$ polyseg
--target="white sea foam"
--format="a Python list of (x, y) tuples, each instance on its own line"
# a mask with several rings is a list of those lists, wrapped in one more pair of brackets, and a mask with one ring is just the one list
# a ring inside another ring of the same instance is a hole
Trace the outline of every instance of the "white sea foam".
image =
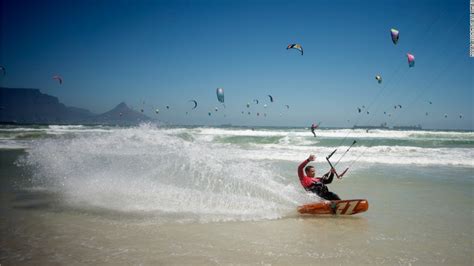
[(168, 213), (188, 214), (200, 221), (225, 220), (271, 219), (279, 217), (292, 210), (296, 205), (310, 199), (294, 184), (287, 184), (275, 181), (279, 174), (270, 168), (265, 167), (265, 163), (246, 158), (238, 148), (224, 144), (190, 141), (172, 135), (168, 135), (169, 131), (159, 129), (149, 125), (145, 125), (138, 128), (116, 130), (108, 134), (89, 135), (76, 138), (54, 139), (36, 141), (24, 163), (34, 169), (36, 186), (41, 185), (51, 188), (64, 195), (64, 199), (72, 205), (105, 208), (123, 212)]
[(29, 143), (26, 141), (22, 141), (7, 139), (0, 139), (0, 149), (6, 150), (17, 149), (25, 149), (29, 147)]
[[(355, 147), (351, 148), (351, 152), (346, 154), (340, 161), (343, 163), (357, 164), (364, 163), (378, 163), (392, 165), (398, 165), (443, 166), (441, 165), (450, 166), (474, 167), (474, 162), (472, 159), (474, 155), (474, 151), (469, 148), (427, 148), (400, 146), (377, 146), (375, 147)], [(255, 160), (278, 160), (298, 162), (304, 160), (309, 154), (313, 154), (325, 161), (325, 157), (334, 151), (334, 147), (304, 147), (296, 146), (290, 147), (278, 145), (260, 145), (261, 149), (254, 149), (245, 151), (245, 157)], [(343, 154), (347, 150), (348, 146), (338, 148), (332, 160), (338, 160)]]
[(23, 127), (5, 128), (0, 128), (0, 149), (25, 149), (29, 148), (35, 139), (47, 138), (53, 136), (71, 135), (80, 136), (85, 134), (110, 133), (117, 128), (97, 126), (86, 127), (81, 125), (75, 126), (56, 126), (52, 125), (47, 127), (35, 127), (27, 128)]
[(350, 132), (362, 139), (368, 139), (369, 147), (355, 145), (351, 150), (340, 162), (359, 163), (377, 163), (399, 165), (433, 165), (437, 166), (444, 165), (452, 166), (473, 167), (474, 163), (472, 159), (474, 154), (473, 149), (466, 147), (433, 147), (377, 145), (377, 141), (373, 141), (369, 139), (397, 139), (404, 140), (411, 139), (415, 143), (422, 140), (427, 141), (434, 139), (438, 142), (447, 140), (454, 141), (460, 141), (474, 139), (473, 132), (438, 132), (416, 131), (372, 130), (368, 133), (363, 130), (324, 130), (318, 133), (318, 138), (308, 137), (308, 132), (271, 130), (254, 131), (250, 130), (230, 129), (201, 128), (189, 131), (199, 140), (205, 142), (211, 142), (218, 136), (236, 136), (281, 137), (276, 143), (270, 144), (256, 142), (248, 144), (246, 149), (238, 150), (242, 158), (250, 158), (254, 160), (275, 160), (298, 161), (310, 154), (315, 154), (319, 157), (323, 158), (337, 148), (338, 152), (333, 158), (337, 158), (348, 149), (353, 139), (346, 139), (343, 146), (324, 146), (320, 143), (325, 139), (324, 135), (332, 137), (346, 137)]
[(80, 125), (74, 126), (57, 126), (51, 125), (47, 127), (23, 127), (5, 128), (1, 128), (0, 131), (5, 132), (9, 132), (13, 133), (18, 132), (43, 132), (51, 134), (69, 133), (92, 132), (108, 132), (114, 128), (98, 126), (92, 126), (88, 127)]
[(74, 133), (88, 133), (105, 132), (109, 132), (114, 129), (113, 128), (105, 127), (101, 126), (89, 127), (79, 125), (77, 126), (73, 125), (65, 126), (56, 126), (50, 125), (45, 131), (49, 134), (64, 134), (69, 133), (67, 134)]
[(51, 129), (58, 129), (62, 130), (73, 129), (80, 129), (85, 127), (82, 125), (49, 125), (48, 127)]
[[(438, 131), (410, 131), (388, 130), (372, 129), (367, 132), (363, 129), (323, 129), (321, 130), (316, 130), (316, 134), (320, 138), (351, 139), (381, 139), (404, 140), (424, 140), (449, 141), (470, 140), (474, 141), (474, 132), (460, 132)], [(258, 129), (254, 130), (250, 129), (228, 128), (197, 128), (193, 129), (189, 129), (188, 131), (210, 141), (216, 137), (229, 136), (243, 136), (266, 137), (284, 137), (294, 139), (296, 138), (305, 139), (313, 136), (309, 129)], [(308, 144), (309, 140), (305, 142)]]

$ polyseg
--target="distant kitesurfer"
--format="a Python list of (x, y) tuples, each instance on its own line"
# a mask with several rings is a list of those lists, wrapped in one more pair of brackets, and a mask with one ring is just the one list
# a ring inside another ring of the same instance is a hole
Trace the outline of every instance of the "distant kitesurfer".
[(314, 137), (316, 137), (315, 130), (316, 129), (317, 129), (319, 125), (317, 125), (313, 123), (311, 126), (311, 132), (313, 133)]
[(322, 198), (328, 200), (340, 200), (340, 197), (336, 194), (329, 191), (326, 185), (331, 183), (333, 179), (335, 171), (333, 167), (331, 170), (321, 177), (316, 177), (315, 174), (316, 174), (314, 166), (305, 166), (310, 162), (315, 160), (315, 155), (310, 155), (307, 159), (300, 164), (298, 168), (298, 175), (301, 183), (305, 190), (315, 193)]

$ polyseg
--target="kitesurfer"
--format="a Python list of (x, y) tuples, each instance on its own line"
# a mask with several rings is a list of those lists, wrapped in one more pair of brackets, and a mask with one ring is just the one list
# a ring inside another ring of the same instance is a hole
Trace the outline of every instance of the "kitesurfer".
[(314, 122), (311, 126), (311, 131), (313, 134), (315, 138), (316, 136), (315, 131), (316, 127), (317, 129), (319, 125), (315, 125)]
[(298, 175), (301, 183), (305, 190), (315, 193), (322, 198), (328, 200), (340, 200), (340, 197), (336, 194), (329, 191), (326, 185), (331, 183), (333, 179), (335, 171), (333, 167), (331, 170), (321, 177), (316, 177), (315, 174), (316, 174), (314, 166), (305, 166), (310, 162), (315, 160), (315, 155), (310, 155), (307, 159), (300, 164), (298, 168)]

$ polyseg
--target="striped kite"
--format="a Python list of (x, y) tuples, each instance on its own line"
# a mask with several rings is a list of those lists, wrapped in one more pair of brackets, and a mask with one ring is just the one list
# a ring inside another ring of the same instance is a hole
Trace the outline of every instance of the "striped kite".
[(302, 56), (303, 54), (303, 49), (301, 45), (299, 44), (291, 44), (289, 45), (288, 45), (286, 49), (288, 50), (289, 49), (296, 49), (300, 51)]

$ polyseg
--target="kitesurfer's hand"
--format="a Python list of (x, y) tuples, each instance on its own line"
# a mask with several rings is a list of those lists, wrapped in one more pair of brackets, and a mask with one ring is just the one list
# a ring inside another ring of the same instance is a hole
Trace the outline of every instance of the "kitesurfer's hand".
[(332, 173), (336, 173), (336, 170), (335, 169), (331, 167), (330, 173), (331, 172)]
[(316, 157), (314, 157), (316, 156), (311, 154), (308, 158), (309, 161), (314, 161)]

